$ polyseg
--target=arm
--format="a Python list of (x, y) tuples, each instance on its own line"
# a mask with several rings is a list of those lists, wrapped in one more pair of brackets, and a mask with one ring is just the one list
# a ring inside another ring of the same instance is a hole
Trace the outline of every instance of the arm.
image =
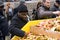
[(39, 12), (38, 17), (41, 18), (45, 16), (49, 16), (53, 15), (53, 12), (51, 11), (45, 11), (44, 8), (40, 7), (39, 10)]
[(25, 32), (21, 30), (18, 28), (17, 29), (17, 24), (16, 20), (12, 20), (12, 22), (9, 28), (10, 33), (16, 35), (20, 37), (23, 37), (25, 34)]
[(1, 19), (1, 28), (2, 26), (1, 30), (3, 34), (3, 36), (8, 36), (9, 34), (8, 24), (7, 20), (3, 17)]
[(5, 13), (8, 13), (8, 6), (5, 6)]

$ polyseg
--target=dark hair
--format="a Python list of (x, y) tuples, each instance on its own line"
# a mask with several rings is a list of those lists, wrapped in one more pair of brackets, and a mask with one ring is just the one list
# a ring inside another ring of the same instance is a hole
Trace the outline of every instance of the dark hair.
[(38, 2), (37, 7), (37, 9), (42, 6), (42, 2)]

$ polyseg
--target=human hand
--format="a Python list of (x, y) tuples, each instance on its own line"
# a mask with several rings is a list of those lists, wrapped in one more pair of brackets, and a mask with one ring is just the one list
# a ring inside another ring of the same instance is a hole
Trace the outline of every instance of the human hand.
[(24, 38), (27, 38), (27, 35), (30, 33), (25, 32)]
[(60, 11), (57, 11), (53, 12), (53, 14), (55, 14), (60, 15)]

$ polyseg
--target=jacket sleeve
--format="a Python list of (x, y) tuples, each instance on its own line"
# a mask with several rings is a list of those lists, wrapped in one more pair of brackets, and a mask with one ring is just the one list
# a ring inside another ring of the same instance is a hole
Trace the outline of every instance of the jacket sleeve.
[(0, 19), (1, 23), (1, 26), (0, 24), (1, 28), (1, 29), (3, 36), (8, 36), (9, 34), (8, 23), (6, 19), (7, 18), (1, 17), (1, 21)]
[(12, 22), (9, 28), (10, 33), (16, 35), (20, 37), (23, 37), (25, 34), (25, 32), (16, 27), (15, 27), (17, 23), (16, 24), (16, 20), (12, 21)]
[(52, 11), (45, 11), (45, 9), (41, 7), (37, 10), (39, 10), (38, 13), (38, 18), (41, 18), (45, 16), (49, 16), (53, 15)]

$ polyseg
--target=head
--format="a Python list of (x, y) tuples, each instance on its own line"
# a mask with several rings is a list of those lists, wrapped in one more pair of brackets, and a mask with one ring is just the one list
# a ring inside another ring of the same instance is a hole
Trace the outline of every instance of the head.
[(10, 6), (10, 2), (6, 2), (8, 3), (5, 5), (9, 7)]
[(26, 20), (27, 19), (28, 11), (26, 6), (25, 5), (21, 5), (18, 11), (18, 17), (23, 18), (21, 19)]
[(20, 8), (21, 5), (25, 5), (25, 2), (24, 1), (20, 1), (20, 3), (18, 7), (16, 8)]
[(55, 3), (55, 5), (59, 7), (60, 5), (60, 0), (56, 0)]
[(20, 1), (20, 4), (25, 4), (25, 1)]
[(43, 0), (43, 5), (49, 8), (51, 3), (50, 2), (52, 1), (48, 0)]

